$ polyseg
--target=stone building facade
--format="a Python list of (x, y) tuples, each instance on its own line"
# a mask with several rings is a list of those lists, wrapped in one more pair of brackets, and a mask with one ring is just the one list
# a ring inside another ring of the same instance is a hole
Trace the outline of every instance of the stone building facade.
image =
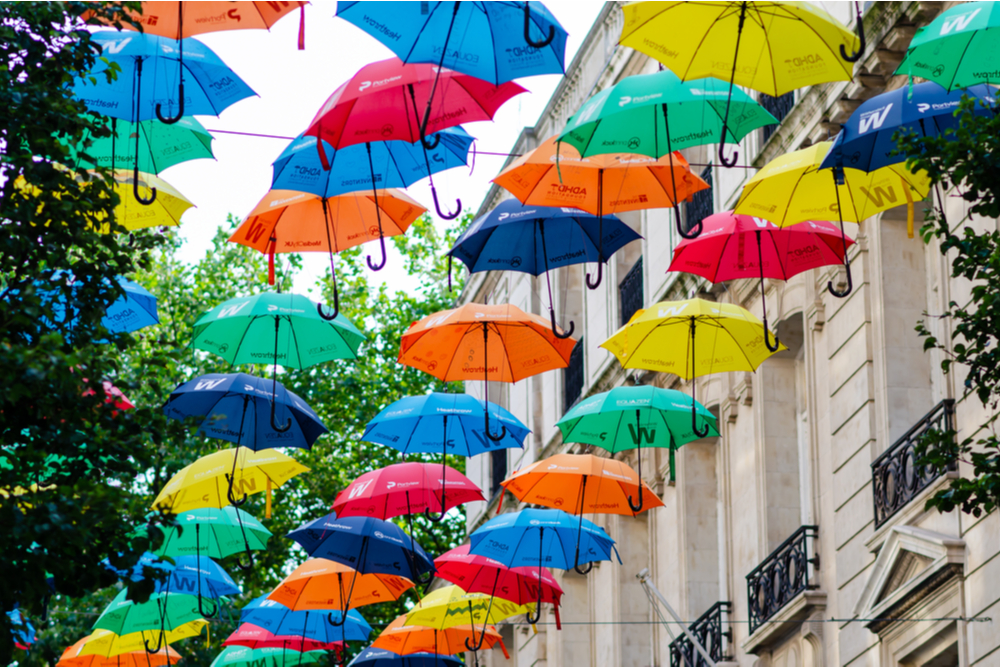
[[(964, 438), (986, 417), (977, 399), (963, 397), (961, 379), (940, 373), (940, 354), (924, 352), (913, 325), (927, 312), (940, 312), (948, 301), (968, 299), (969, 286), (948, 279), (948, 264), (935, 246), (907, 236), (906, 208), (896, 208), (851, 228), (854, 292), (846, 299), (835, 299), (826, 290), (827, 280), (843, 280), (842, 269), (813, 270), (787, 282), (766, 281), (769, 318), (788, 348), (753, 373), (714, 375), (698, 379), (697, 399), (718, 415), (721, 436), (684, 445), (672, 456), (665, 450), (644, 450), (643, 475), (666, 505), (636, 517), (590, 516), (618, 542), (623, 564), (602, 562), (587, 576), (555, 571), (565, 591), (559, 632), (548, 608), (535, 629), (522, 623), (501, 627), (513, 656), (508, 664), (498, 652), (481, 656), (490, 667), (674, 667), (702, 665), (676, 625), (660, 624), (636, 576), (642, 570), (706, 642), (715, 659), (748, 667), (913, 666), (1000, 665), (1000, 522), (997, 511), (983, 518), (923, 511), (924, 501), (951, 476), (923, 477), (907, 463), (913, 438), (930, 424), (951, 420)], [(570, 367), (509, 385), (491, 384), (491, 394), (533, 429), (524, 448), (469, 460), (468, 473), (492, 500), (467, 506), (470, 533), (497, 511), (499, 481), (529, 462), (579, 447), (564, 444), (555, 423), (578, 398), (636, 381), (690, 392), (690, 384), (666, 374), (626, 374), (611, 355), (598, 347), (637, 309), (665, 299), (700, 297), (740, 304), (760, 316), (761, 297), (757, 280), (717, 285), (666, 271), (676, 240), (673, 215), (691, 220), (732, 208), (752, 170), (694, 166), (713, 189), (677, 209), (620, 214), (643, 237), (614, 256), (599, 290), (586, 290), (582, 266), (553, 271), (557, 320), (576, 322), (577, 347)], [(952, 3), (936, 2), (864, 3), (868, 46), (851, 80), (799, 90), (785, 97), (761, 100), (782, 122), (775, 130), (758, 130), (740, 145), (740, 164), (763, 165), (775, 156), (827, 139), (864, 99), (906, 83), (892, 75), (916, 30)], [(626, 76), (657, 71), (657, 62), (617, 44), (623, 18), (619, 5), (607, 3), (535, 127), (525, 128), (510, 152), (524, 153), (559, 131), (586, 98)], [(461, 300), (510, 304), (543, 315), (549, 306), (543, 280), (510, 271), (473, 274)], [(684, 151), (692, 165), (708, 165), (715, 157), (715, 146)], [(853, 24), (853, 3), (824, 3), (846, 24)], [(481, 206), (481, 214), (511, 195), (494, 187)], [(965, 216), (962, 199), (949, 197), (947, 207), (951, 221)], [(947, 322), (931, 320), (941, 340), (948, 337)], [(502, 511), (519, 508), (508, 495)], [(482, 393), (482, 383), (471, 382), (469, 393)], [(635, 451), (623, 456), (635, 468)], [(996, 220), (975, 222), (992, 229)]]

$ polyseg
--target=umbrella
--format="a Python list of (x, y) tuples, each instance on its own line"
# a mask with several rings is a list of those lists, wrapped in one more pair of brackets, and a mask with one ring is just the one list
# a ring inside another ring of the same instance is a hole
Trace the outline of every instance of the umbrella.
[[(194, 325), (192, 345), (196, 348), (216, 353), (231, 364), (257, 363), (273, 357), (272, 394), (277, 394), (276, 372), (279, 359), (284, 367), (301, 369), (335, 359), (355, 359), (360, 345), (366, 337), (344, 317), (337, 315), (331, 320), (323, 316), (322, 307), (303, 296), (277, 292), (230, 299), (201, 316)], [(290, 428), (291, 420), (281, 427), (275, 423), (275, 402), (271, 402), (271, 424), (274, 431), (285, 432)], [(272, 355), (270, 340), (274, 339)]]
[[(119, 410), (127, 410), (134, 409), (135, 405), (125, 396), (123, 392), (116, 387), (108, 380), (102, 380), (102, 387), (105, 394), (105, 403)], [(95, 394), (94, 389), (86, 389), (81, 396), (90, 396)]]
[(456, 658), (450, 656), (431, 653), (413, 653), (405, 656), (383, 649), (370, 647), (365, 649), (351, 660), (348, 667), (464, 667), (464, 663)]
[(829, 292), (839, 298), (845, 297), (854, 289), (847, 254), (847, 238), (843, 228), (844, 220), (859, 223), (870, 216), (893, 207), (906, 204), (911, 219), (914, 200), (923, 199), (929, 191), (929, 180), (925, 172), (913, 173), (903, 164), (894, 164), (869, 172), (845, 167), (842, 158), (835, 156), (836, 169), (823, 169), (821, 165), (832, 146), (831, 142), (822, 142), (771, 160), (747, 182), (734, 210), (735, 214), (759, 216), (771, 221), (780, 227), (836, 214), (840, 222), (843, 254), (848, 284), (846, 291), (840, 292), (834, 289), (832, 281), (827, 284)]
[[(664, 70), (655, 73), (629, 76), (587, 100), (567, 123), (558, 139), (573, 146), (584, 157), (596, 154), (627, 151), (658, 158), (687, 147), (719, 143), (720, 159), (728, 166), (735, 164), (735, 153), (732, 164), (724, 161), (721, 154), (724, 142), (738, 142), (753, 130), (779, 122), (742, 90), (730, 91), (727, 97), (725, 82), (712, 77), (683, 83), (672, 71)], [(736, 118), (731, 122), (728, 115), (731, 107)]]
[(954, 6), (942, 12), (930, 23), (919, 28), (910, 42), (905, 56), (895, 73), (923, 78), (941, 85), (949, 91), (971, 87), (976, 84), (1000, 80), (996, 66), (998, 51), (997, 35), (1000, 30), (1000, 9), (992, 2), (968, 2)]
[(252, 515), (233, 506), (227, 506), (220, 509), (207, 507), (181, 512), (174, 517), (174, 525), (163, 528), (164, 534), (162, 544), (155, 554), (172, 557), (196, 555), (222, 558), (247, 550), (264, 550), (271, 533)]
[[(431, 577), (422, 577), (434, 572), (433, 562), (420, 545), (394, 523), (371, 517), (338, 517), (333, 513), (306, 523), (286, 535), (301, 545), (311, 557), (328, 559), (352, 567), (360, 574), (380, 573), (399, 576), (421, 583), (427, 583)], [(353, 595), (353, 590), (348, 590), (345, 606), (349, 605)], [(359, 583), (356, 576), (351, 583)]]
[(81, 650), (87, 644), (89, 637), (85, 637), (63, 651), (63, 652), (55, 667), (159, 667), (176, 664), (181, 660), (181, 655), (168, 646), (153, 654), (149, 654), (143, 650), (128, 652), (109, 657), (97, 655), (81, 655)]
[[(490, 558), (508, 567), (535, 566), (542, 578), (543, 565), (567, 570), (588, 562), (611, 559), (612, 550), (617, 555), (614, 542), (602, 528), (582, 518), (578, 520), (561, 510), (551, 509), (527, 509), (495, 517), (478, 528), (470, 536), (470, 553)], [(540, 588), (534, 616), (528, 615), (528, 623), (537, 623), (540, 617), (542, 599)]]
[[(234, 486), (243, 494), (267, 492), (269, 514), (271, 488), (280, 486), (290, 479), (310, 469), (272, 448), (253, 451), (238, 447), (218, 451), (204, 456), (176, 473), (163, 487), (153, 503), (153, 508), (177, 513), (204, 508), (224, 508), (228, 503)], [(231, 467), (232, 473), (224, 472)]]
[[(465, 643), (475, 638), (477, 630), (473, 625), (456, 626), (443, 630), (418, 626), (406, 625), (406, 618), (405, 614), (398, 617), (387, 626), (371, 645), (372, 648), (385, 649), (404, 656), (422, 653), (453, 655), (467, 650)], [(489, 649), (499, 644), (506, 659), (510, 657), (499, 633), (492, 627), (487, 627), (485, 644)]]
[[(162, 117), (160, 101), (166, 101), (171, 107), (175, 99), (179, 100), (178, 120), (184, 115), (186, 106), (188, 115), (216, 115), (234, 103), (255, 94), (211, 49), (194, 39), (184, 39), (177, 43), (170, 39), (150, 34), (124, 34), (118, 31), (99, 31), (90, 38), (103, 49), (97, 67), (87, 76), (77, 78), (72, 85), (73, 92), (92, 112), (130, 122), (139, 122), (158, 118), (162, 121), (172, 120)], [(134, 198), (142, 204), (153, 204), (157, 191), (154, 187), (148, 199), (140, 195), (138, 164), (141, 153), (139, 132), (135, 134)], [(182, 90), (178, 99), (172, 90), (173, 72), (180, 72)], [(109, 82), (103, 73), (113, 64), (121, 68), (115, 80)], [(184, 92), (183, 80), (186, 72), (196, 85)], [(185, 55), (194, 63), (184, 64)], [(143, 76), (144, 64), (147, 70)]]
[(27, 651), (36, 639), (36, 635), (34, 627), (31, 623), (21, 612), (19, 608), (15, 608), (7, 612), (7, 616), (11, 629), (12, 639), (15, 647)]
[(102, 612), (93, 626), (93, 630), (104, 629), (119, 635), (125, 635), (147, 631), (158, 631), (158, 640), (155, 648), (151, 648), (148, 642), (143, 641), (147, 651), (152, 653), (160, 650), (165, 644), (167, 632), (194, 620), (202, 620), (193, 596), (173, 593), (156, 593), (151, 595), (148, 602), (139, 603), (126, 599), (127, 589), (123, 589)]
[(223, 646), (245, 646), (251, 648), (279, 648), (297, 651), (330, 650), (340, 651), (344, 647), (344, 642), (323, 642), (307, 639), (303, 640), (301, 636), (277, 635), (265, 629), (250, 623), (243, 623), (223, 642)]
[[(109, 168), (114, 171), (118, 168), (133, 168), (138, 157), (138, 172), (157, 174), (167, 168), (191, 160), (205, 158), (214, 158), (211, 145), (213, 137), (195, 117), (184, 117), (175, 124), (169, 125), (153, 120), (146, 120), (138, 123), (121, 121), (114, 117), (109, 120), (110, 136), (97, 138), (86, 134), (78, 145), (71, 147), (74, 168), (91, 169), (97, 167)], [(138, 138), (141, 145), (137, 155), (127, 151), (123, 154), (117, 150), (117, 146), (127, 146), (130, 140)]]
[[(158, 630), (143, 631), (120, 635), (106, 629), (98, 629), (79, 642), (78, 657), (91, 656), (108, 659), (133, 653), (147, 655), (145, 648)], [(174, 643), (180, 640), (201, 635), (203, 630), (208, 626), (208, 621), (200, 619), (190, 621), (164, 633), (164, 644)], [(165, 645), (155, 652), (149, 654), (151, 659), (157, 656), (166, 657), (169, 647)]]
[[(391, 600), (397, 600), (408, 590), (414, 586), (413, 582), (404, 577), (382, 573), (359, 574), (354, 568), (338, 562), (322, 558), (310, 558), (286, 577), (267, 597), (295, 611), (308, 610), (325, 610), (335, 607), (342, 608), (344, 614), (347, 608), (354, 608)], [(352, 594), (349, 600), (345, 597), (345, 590), (350, 590)]]
[[(491, 373), (494, 381), (513, 382), (548, 370), (567, 367), (576, 340), (559, 338), (545, 320), (509, 304), (495, 305), (468, 303), (458, 308), (437, 312), (411, 325), (402, 337), (398, 362), (422, 370), (446, 382), (451, 381), (480, 379), (484, 381), (484, 410), (486, 435), (492, 442), (501, 442), (506, 432), (506, 425), (497, 436), (489, 429), (488, 384)], [(492, 345), (489, 336), (491, 329), (494, 335)], [(479, 343), (479, 331), (483, 339)], [(494, 365), (488, 364), (491, 357)]]
[[(157, 298), (141, 285), (118, 275), (114, 280), (122, 295), (106, 307), (101, 323), (110, 333), (130, 333), (158, 323)], [(46, 323), (50, 326), (61, 326), (70, 331), (78, 325), (77, 309), (75, 303), (77, 289), (75, 276), (69, 271), (58, 270), (52, 273), (51, 283), (47, 284), (39, 280), (34, 284), (43, 302), (51, 307), (54, 320)], [(106, 285), (112, 285), (111, 280), (105, 280)]]
[(309, 651), (301, 652), (288, 650), (280, 648), (256, 648), (252, 649), (244, 646), (228, 646), (221, 651), (212, 662), (210, 667), (284, 667), (289, 659), (297, 660), (297, 664), (313, 664), (325, 661), (327, 655), (325, 651)]
[[(531, 464), (517, 471), (501, 483), (501, 487), (523, 502), (558, 509), (568, 508), (572, 514), (579, 514), (582, 523), (584, 513), (594, 513), (636, 516), (642, 511), (663, 506), (663, 502), (641, 479), (639, 475), (622, 461), (588, 455), (559, 454)], [(573, 567), (579, 574), (586, 574), (592, 567), (592, 563), (583, 571), (577, 559)], [(643, 489), (653, 497), (652, 503), (643, 504)], [(638, 495), (638, 505), (632, 502), (633, 495)]]
[[(860, 8), (855, 1), (860, 40), (825, 11), (805, 2), (730, 2), (632, 2), (623, 7), (624, 21), (620, 43), (649, 55), (685, 81), (714, 77), (728, 80), (729, 93), (722, 127), (728, 126), (731, 100), (736, 84), (777, 97), (794, 89), (826, 82), (851, 80), (854, 64), (866, 49)], [(721, 142), (718, 156), (724, 166), (733, 167), (738, 155), (735, 151), (731, 162), (725, 160)]]
[[(362, 474), (345, 489), (339, 493), (331, 509), (340, 517), (357, 516), (372, 516), (383, 520), (402, 515), (411, 516), (422, 511), (433, 520), (430, 507), (441, 508), (441, 518), (450, 509), (468, 502), (485, 501), (481, 489), (464, 475), (443, 463), (440, 472), (434, 464), (418, 462), (402, 462)], [(446, 484), (451, 492), (446, 497)], [(410, 534), (413, 534), (411, 518)]]
[[(545, 272), (550, 306), (551, 329), (556, 338), (569, 338), (575, 329), (572, 322), (565, 333), (557, 332), (549, 269), (595, 260), (598, 264), (596, 283), (592, 283), (588, 273), (587, 287), (595, 290), (601, 282), (604, 263), (617, 251), (629, 243), (643, 238), (615, 216), (593, 215), (574, 209), (523, 205), (515, 199), (508, 199), (471, 223), (457, 240), (448, 254), (450, 262), (453, 256), (466, 264), (471, 272), (507, 269), (537, 276)], [(546, 231), (550, 240), (546, 244)]]
[(299, 636), (303, 641), (310, 640), (325, 643), (367, 640), (372, 630), (363, 617), (355, 610), (350, 610), (343, 617), (340, 611), (332, 611), (328, 613), (316, 613), (312, 610), (294, 611), (277, 602), (267, 599), (266, 594), (254, 600), (242, 610), (241, 622), (255, 625), (264, 628), (277, 635)]
[[(763, 323), (741, 306), (691, 299), (686, 301), (660, 302), (636, 312), (630, 321), (600, 346), (614, 354), (624, 368), (639, 368), (674, 374), (685, 379), (721, 372), (752, 371), (773, 354), (763, 342)], [(690, 404), (692, 432), (698, 438), (708, 437), (713, 425), (705, 419), (703, 429), (697, 426), (698, 404), (695, 399), (693, 383)], [(778, 341), (779, 350), (787, 349)]]
[[(402, 235), (412, 222), (425, 213), (426, 209), (400, 191), (389, 188), (374, 195), (355, 193), (328, 198), (302, 192), (279, 190), (270, 190), (228, 240), (255, 249), (270, 256), (269, 282), (273, 284), (273, 261), (275, 253), (302, 252), (329, 252), (334, 293), (334, 313), (330, 315), (322, 314), (325, 320), (334, 320), (339, 312), (339, 299), (333, 262), (333, 254), (378, 238), (382, 245), (384, 257), (384, 236)], [(368, 265), (374, 269), (369, 256)]]
[[(203, 435), (235, 443), (237, 455), (242, 447), (259, 453), (274, 447), (292, 447), (309, 449), (318, 437), (328, 431), (314, 411), (298, 396), (273, 379), (270, 390), (265, 379), (243, 373), (202, 375), (176, 388), (164, 406), (164, 412), (168, 417), (180, 420), (193, 419), (198, 421), (198, 432)], [(233, 457), (233, 471), (226, 476), (229, 483), (227, 497), (229, 503), (238, 506), (246, 502), (246, 494), (238, 501), (233, 493), (238, 455)], [(279, 405), (283, 413), (290, 415), (285, 424), (278, 426), (275, 415)], [(262, 418), (269, 413), (270, 419)]]
[[(323, 147), (331, 169), (324, 169), (316, 148), (317, 138), (301, 135), (292, 141), (273, 164), (272, 189), (295, 190), (330, 198), (371, 187), (373, 182), (380, 188), (405, 188), (426, 177), (431, 177), (430, 185), (438, 215), (445, 219), (453, 219), (458, 214), (446, 214), (441, 210), (432, 174), (466, 164), (471, 144), (475, 139), (459, 126), (443, 129), (431, 137), (432, 150), (427, 150), (416, 143), (396, 140), (349, 146), (338, 150), (327, 144)], [(369, 171), (367, 151), (370, 146), (373, 168)], [(374, 172), (374, 182), (371, 177), (370, 172)]]
[(154, 587), (154, 593), (167, 593), (171, 592), (196, 595), (198, 600), (198, 610), (202, 616), (209, 618), (216, 616), (218, 612), (218, 605), (206, 613), (203, 604), (203, 598), (217, 600), (223, 596), (239, 595), (242, 591), (227, 572), (210, 558), (202, 556), (180, 556), (172, 558), (173, 564), (163, 560), (161, 556), (147, 551), (130, 571), (115, 569), (108, 561), (104, 561), (105, 565), (117, 573), (120, 578), (128, 582), (143, 581), (146, 569), (152, 569), (160, 572)]
[(762, 302), (765, 343), (770, 351), (777, 351), (777, 335), (772, 346), (767, 321), (764, 278), (787, 280), (804, 271), (825, 266), (842, 264), (846, 259), (838, 230), (832, 223), (824, 221), (808, 221), (781, 228), (766, 220), (746, 215), (735, 215), (731, 210), (709, 216), (703, 220), (704, 230), (696, 240), (683, 239), (675, 248), (672, 262), (667, 271), (680, 271), (701, 276), (714, 283), (734, 279), (759, 277)]
[(406, 615), (406, 624), (443, 629), (464, 624), (460, 621), (467, 615), (472, 628), (482, 620), (483, 626), (479, 641), (466, 642), (468, 649), (476, 653), (485, 642), (486, 630), (491, 623), (495, 624), (516, 615), (523, 614), (530, 617), (535, 610), (536, 603), (520, 604), (480, 593), (468, 593), (458, 586), (452, 585), (437, 589), (423, 597)]

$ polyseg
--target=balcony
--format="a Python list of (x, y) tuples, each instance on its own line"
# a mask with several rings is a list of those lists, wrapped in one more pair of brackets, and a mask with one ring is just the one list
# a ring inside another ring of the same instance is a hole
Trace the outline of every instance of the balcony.
[(814, 549), (814, 541), (818, 534), (818, 526), (802, 526), (778, 547), (756, 568), (747, 577), (749, 617), (749, 631), (751, 635), (798, 595), (804, 591), (817, 589), (811, 570), (819, 568), (819, 555), (809, 556)]
[(569, 364), (564, 370), (563, 378), (564, 412), (568, 411), (577, 401), (581, 394), (584, 382), (585, 371), (584, 364), (584, 340), (582, 336), (574, 347), (570, 357)]
[(712, 166), (708, 165), (698, 176), (709, 185), (708, 189), (697, 192), (693, 195), (690, 202), (685, 204), (684, 227), (685, 231), (688, 231), (700, 221), (714, 213), (714, 202), (713, 189)]
[(763, 135), (761, 145), (767, 142), (769, 139), (777, 130), (783, 120), (791, 111), (795, 104), (794, 93), (790, 92), (776, 97), (761, 93), (759, 97), (759, 104), (779, 121), (779, 125), (769, 125), (762, 128)]
[(916, 461), (915, 446), (922, 436), (932, 429), (946, 432), (954, 430), (954, 399), (945, 399), (919, 421), (905, 434), (871, 464), (872, 470), (875, 528), (880, 527), (939, 477), (939, 471), (931, 466), (919, 466)]
[[(732, 610), (731, 602), (717, 602), (694, 622), (689, 625), (688, 629), (699, 641), (715, 662), (733, 660), (728, 651), (733, 637), (731, 629), (723, 631), (723, 624), (728, 624), (728, 617)], [(677, 639), (670, 644), (670, 667), (708, 667), (708, 663), (685, 635), (681, 634)]]
[(642, 308), (644, 299), (643, 291), (644, 287), (643, 278), (643, 259), (640, 257), (619, 285), (620, 325), (624, 326), (638, 310)]

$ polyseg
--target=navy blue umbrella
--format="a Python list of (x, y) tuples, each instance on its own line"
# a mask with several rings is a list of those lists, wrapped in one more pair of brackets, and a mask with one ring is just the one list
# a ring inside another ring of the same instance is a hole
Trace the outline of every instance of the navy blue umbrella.
[(535, 276), (546, 273), (553, 333), (560, 338), (569, 338), (575, 329), (572, 321), (564, 334), (557, 333), (550, 280), (548, 274), (550, 269), (588, 262), (598, 262), (599, 273), (596, 283), (591, 284), (588, 276), (588, 287), (595, 289), (600, 283), (602, 266), (618, 249), (642, 237), (613, 215), (595, 216), (578, 209), (523, 205), (515, 199), (508, 199), (471, 223), (448, 253), (449, 269), (452, 257), (462, 261), (472, 273), (493, 270), (509, 270), (528, 273)]
[[(198, 433), (231, 442), (255, 451), (277, 447), (291, 447), (309, 449), (317, 438), (328, 430), (317, 415), (301, 398), (278, 383), (244, 373), (227, 374), (206, 374), (175, 388), (164, 407), (164, 413), (171, 418), (181, 420), (190, 418), (198, 420)], [(290, 414), (291, 427), (284, 431), (275, 430), (272, 417), (272, 400), (276, 411), (285, 410)], [(237, 501), (233, 495), (230, 475), (229, 501), (235, 506), (242, 505), (246, 498)], [(234, 470), (239, 456), (233, 455)]]
[(382, 649), (369, 647), (364, 650), (349, 663), (347, 667), (463, 667), (464, 663), (453, 656), (433, 653), (415, 653), (407, 655), (401, 655)]

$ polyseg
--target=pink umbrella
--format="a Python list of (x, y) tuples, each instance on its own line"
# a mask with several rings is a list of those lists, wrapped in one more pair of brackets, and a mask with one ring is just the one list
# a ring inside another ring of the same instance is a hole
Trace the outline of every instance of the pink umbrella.
[(321, 650), (334, 650), (339, 654), (344, 646), (344, 642), (322, 642), (297, 636), (285, 635), (276, 635), (261, 627), (250, 623), (243, 623), (224, 641), (223, 646), (244, 646), (252, 649), (261, 648), (280, 648), (302, 652)]
[(669, 270), (689, 273), (701, 276), (714, 283), (729, 280), (747, 278), (760, 278), (765, 342), (770, 351), (778, 351), (778, 339), (770, 343), (763, 286), (764, 278), (787, 280), (804, 271), (825, 266), (843, 264), (846, 247), (855, 242), (848, 238), (845, 246), (839, 230), (833, 223), (824, 221), (808, 221), (781, 228), (768, 221), (747, 215), (736, 215), (730, 210), (704, 218), (702, 234), (693, 239), (684, 239), (676, 246)]

